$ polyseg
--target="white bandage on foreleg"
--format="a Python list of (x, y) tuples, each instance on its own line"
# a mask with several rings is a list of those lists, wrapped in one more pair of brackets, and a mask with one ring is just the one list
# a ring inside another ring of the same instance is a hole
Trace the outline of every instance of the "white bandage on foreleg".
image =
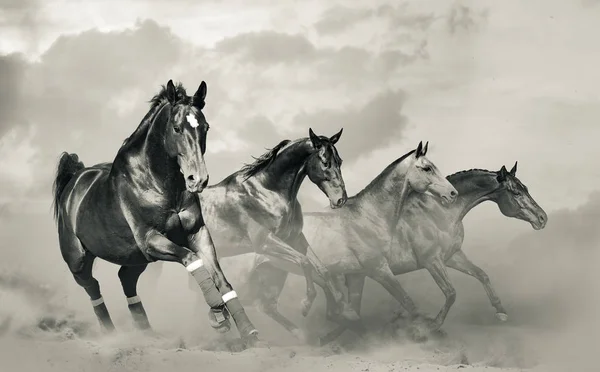
[(130, 305), (136, 304), (141, 302), (141, 300), (139, 296), (137, 294), (136, 296), (130, 297), (127, 298), (127, 302), (129, 306)]
[(192, 272), (203, 266), (203, 262), (202, 259), (199, 259), (195, 261), (186, 266), (186, 270), (189, 272)]
[(95, 300), (91, 300), (92, 306), (95, 307), (100, 305), (104, 303), (103, 297), (99, 297), (101, 298)]
[(223, 295), (222, 298), (223, 302), (227, 303), (229, 301), (235, 298), (237, 298), (237, 293), (233, 290)]

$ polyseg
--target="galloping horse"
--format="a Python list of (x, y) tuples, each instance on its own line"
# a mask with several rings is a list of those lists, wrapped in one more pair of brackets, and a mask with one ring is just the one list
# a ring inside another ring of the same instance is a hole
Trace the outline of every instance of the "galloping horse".
[[(458, 172), (447, 177), (459, 193), (457, 201), (451, 206), (443, 206), (436, 200), (421, 194), (412, 194), (407, 200), (397, 225), (398, 237), (395, 241), (393, 251), (397, 252), (390, 264), (395, 276), (424, 268), (428, 270), (446, 297), (445, 305), (431, 325), (436, 329), (440, 327), (455, 300), (456, 292), (447, 274), (446, 266), (474, 277), (481, 282), (493, 307), (496, 311), (496, 317), (501, 321), (506, 321), (508, 316), (486, 273), (479, 267), (470, 261), (461, 249), (464, 237), (463, 217), (473, 208), (486, 201), (495, 201), (503, 215), (529, 222), (535, 230), (544, 229), (548, 219), (545, 212), (530, 195), (527, 187), (516, 177), (517, 163), (513, 167), (509, 172), (504, 165), (499, 171), (475, 169)], [(365, 278), (365, 273), (345, 273), (345, 280), (348, 290), (348, 295), (353, 307), (359, 315)], [(341, 325), (321, 340), (323, 344), (335, 339), (346, 329)], [(326, 256), (330, 250), (324, 246), (315, 246), (315, 254), (320, 257)], [(329, 300), (327, 305), (328, 313), (332, 312), (335, 303)]]
[(60, 158), (53, 189), (54, 215), (57, 222), (61, 253), (77, 283), (86, 290), (102, 329), (107, 332), (114, 330), (114, 326), (102, 297), (99, 284), (92, 274), (92, 265), (96, 257), (121, 266), (118, 273), (128, 305), (137, 327), (144, 329), (151, 328), (146, 313), (136, 290), (138, 279), (149, 263), (159, 260), (182, 263), (198, 283), (211, 310), (211, 326), (220, 329), (225, 321), (216, 318), (226, 308), (233, 318), (246, 345), (251, 345), (258, 341), (257, 331), (247, 316), (235, 292), (220, 268), (211, 237), (203, 218), (198, 195), (207, 186), (209, 177), (204, 161), (208, 124), (202, 112), (207, 90), (206, 82), (202, 82), (193, 97), (188, 96), (181, 84), (176, 85), (170, 80), (152, 100), (150, 109), (133, 134), (124, 141), (113, 162), (85, 167), (76, 154), (63, 153)]
[[(342, 129), (330, 138), (317, 135), (309, 128), (309, 137), (301, 138), (294, 141), (284, 140), (251, 164), (247, 165), (215, 185), (208, 186), (200, 196), (200, 201), (207, 225), (218, 248), (219, 259), (254, 252), (267, 256), (278, 269), (274, 269), (282, 288), (289, 270), (306, 277), (307, 287), (306, 297), (302, 302), (302, 314), (307, 314), (316, 296), (312, 275), (313, 269), (326, 284), (329, 277), (320, 260), (307, 258), (308, 243), (302, 231), (303, 227), (302, 209), (297, 197), (300, 186), (307, 176), (329, 199), (331, 208), (341, 208), (347, 200), (347, 196), (341, 170), (342, 161), (335, 146), (342, 134)], [(264, 313), (282, 325), (299, 338), (303, 338), (302, 333), (269, 302), (260, 307)], [(341, 311), (340, 316), (352, 319), (358, 318), (347, 302), (338, 306), (350, 311), (350, 315)], [(337, 291), (330, 295), (336, 300), (342, 297), (335, 284), (331, 283), (325, 290)], [(159, 265), (153, 265), (150, 270), (155, 271)], [(268, 295), (259, 292), (260, 299)]]
[[(403, 214), (403, 202), (410, 195), (428, 193), (440, 198), (443, 203), (453, 203), (457, 196), (457, 191), (440, 173), (436, 166), (426, 157), (427, 147), (419, 143), (418, 147), (393, 162), (380, 173), (374, 180), (355, 196), (349, 198), (344, 207), (324, 213), (328, 216), (320, 221), (320, 228), (327, 232), (320, 239), (313, 241), (308, 256), (318, 258), (332, 274), (359, 273), (369, 276), (386, 288), (405, 308), (416, 314), (416, 309), (393, 273), (393, 266), (404, 253), (389, 244), (396, 225), (399, 214)], [(270, 263), (270, 258), (262, 256), (256, 258), (259, 263), (251, 274), (250, 286), (260, 295), (260, 300), (267, 306), (275, 307), (284, 284), (285, 276), (279, 276)], [(335, 303), (330, 294), (326, 291), (328, 302)], [(315, 282), (322, 286), (319, 278), (315, 277)], [(333, 313), (338, 312), (332, 305)], [(419, 232), (420, 226), (414, 227)], [(341, 302), (347, 303), (347, 298)]]

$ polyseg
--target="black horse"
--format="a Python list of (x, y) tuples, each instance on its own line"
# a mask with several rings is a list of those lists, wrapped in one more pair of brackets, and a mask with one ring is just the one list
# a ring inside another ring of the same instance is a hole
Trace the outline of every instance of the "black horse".
[(213, 328), (220, 330), (229, 328), (229, 314), (233, 318), (246, 345), (252, 345), (258, 340), (257, 331), (247, 316), (235, 292), (221, 270), (210, 234), (203, 219), (198, 194), (207, 186), (209, 179), (203, 156), (206, 149), (206, 139), (209, 126), (202, 112), (207, 90), (206, 82), (202, 82), (193, 97), (188, 96), (181, 84), (176, 85), (170, 80), (152, 100), (150, 109), (134, 133), (124, 141), (113, 162), (85, 167), (76, 154), (63, 153), (60, 158), (53, 189), (55, 218), (57, 222), (60, 247), (64, 259), (78, 284), (86, 290), (102, 328), (106, 331), (112, 331), (114, 326), (102, 297), (98, 282), (92, 275), (92, 266), (96, 257), (121, 266), (118, 274), (137, 328), (149, 329), (150, 325), (136, 289), (138, 279), (149, 263), (156, 261), (178, 262), (185, 266), (198, 283), (210, 308), (209, 317)]

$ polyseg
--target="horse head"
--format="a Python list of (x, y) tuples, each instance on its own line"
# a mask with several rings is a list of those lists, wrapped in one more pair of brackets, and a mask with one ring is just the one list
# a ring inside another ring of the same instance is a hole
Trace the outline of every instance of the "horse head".
[(497, 173), (497, 179), (501, 186), (497, 192), (496, 201), (501, 212), (506, 216), (520, 219), (529, 222), (536, 231), (544, 228), (547, 222), (548, 218), (546, 213), (530, 195), (528, 189), (516, 176), (517, 161), (513, 167), (509, 172), (504, 165)]

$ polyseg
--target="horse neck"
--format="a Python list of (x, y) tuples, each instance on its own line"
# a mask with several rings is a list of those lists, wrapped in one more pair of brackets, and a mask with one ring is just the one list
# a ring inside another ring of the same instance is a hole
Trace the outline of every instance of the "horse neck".
[(399, 162), (395, 162), (390, 165), (381, 173), (367, 186), (355, 196), (355, 204), (359, 205), (363, 211), (376, 215), (386, 221), (392, 226), (397, 214), (401, 213), (401, 209), (411, 192), (411, 188), (408, 184), (406, 177), (410, 160), (406, 159)]
[(300, 139), (289, 144), (281, 150), (271, 164), (261, 172), (263, 184), (270, 189), (288, 197), (290, 201), (296, 199), (300, 187), (307, 174), (306, 171), (306, 162), (309, 156), (315, 151), (309, 139)]
[(143, 120), (138, 130), (143, 130), (121, 148), (114, 162), (112, 175), (127, 174), (134, 183), (143, 188), (150, 189), (163, 193), (177, 190), (181, 186), (177, 182), (180, 178), (176, 159), (168, 157), (164, 144), (164, 136), (169, 115), (169, 108), (165, 102), (152, 110)]
[(495, 200), (495, 194), (499, 187), (496, 173), (491, 171), (477, 169), (473, 169), (456, 173), (447, 177), (457, 191), (458, 195), (457, 200), (448, 208), (456, 213), (459, 222), (461, 221), (468, 212), (477, 205), (489, 200)]

